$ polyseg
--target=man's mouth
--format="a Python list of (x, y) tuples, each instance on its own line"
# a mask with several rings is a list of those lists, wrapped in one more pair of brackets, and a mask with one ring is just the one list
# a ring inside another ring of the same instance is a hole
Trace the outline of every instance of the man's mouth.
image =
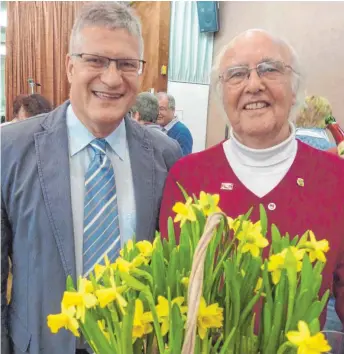
[(115, 100), (119, 99), (124, 96), (123, 94), (115, 93), (108, 93), (97, 91), (92, 91), (93, 94), (97, 97), (104, 100)]
[(253, 110), (262, 109), (270, 106), (270, 104), (268, 102), (264, 101), (256, 101), (258, 102), (254, 102), (246, 104), (243, 108), (246, 110)]

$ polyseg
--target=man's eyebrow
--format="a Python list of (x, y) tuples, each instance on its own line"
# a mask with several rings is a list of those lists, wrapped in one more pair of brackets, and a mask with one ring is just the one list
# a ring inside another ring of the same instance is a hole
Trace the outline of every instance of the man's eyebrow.
[(258, 64), (266, 62), (271, 62), (276, 61), (276, 59), (269, 57), (263, 57), (258, 63)]

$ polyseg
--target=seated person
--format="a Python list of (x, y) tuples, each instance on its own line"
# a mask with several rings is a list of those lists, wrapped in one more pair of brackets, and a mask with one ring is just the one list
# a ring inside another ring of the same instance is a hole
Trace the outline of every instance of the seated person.
[(16, 121), (25, 119), (39, 114), (46, 113), (50, 112), (52, 109), (52, 105), (46, 98), (39, 94), (32, 94), (30, 95), (20, 95), (15, 98), (13, 105), (13, 117), (12, 121)]
[(330, 148), (336, 146), (330, 140), (325, 127), (325, 119), (328, 115), (332, 115), (332, 109), (330, 103), (326, 98), (319, 96), (307, 96), (305, 102), (298, 115), (296, 121), (296, 138), (313, 147), (322, 150), (327, 150)]

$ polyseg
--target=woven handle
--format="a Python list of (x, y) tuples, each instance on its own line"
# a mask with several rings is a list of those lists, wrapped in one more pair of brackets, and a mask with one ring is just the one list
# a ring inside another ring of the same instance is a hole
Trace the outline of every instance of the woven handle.
[(194, 352), (196, 335), (198, 311), (202, 294), (204, 273), (204, 265), (207, 249), (213, 235), (213, 232), (223, 218), (227, 218), (225, 214), (221, 212), (216, 212), (209, 216), (206, 223), (203, 234), (198, 244), (194, 254), (191, 273), (190, 276), (188, 292), (188, 307), (186, 327), (185, 337), (182, 350), (182, 354), (193, 354)]

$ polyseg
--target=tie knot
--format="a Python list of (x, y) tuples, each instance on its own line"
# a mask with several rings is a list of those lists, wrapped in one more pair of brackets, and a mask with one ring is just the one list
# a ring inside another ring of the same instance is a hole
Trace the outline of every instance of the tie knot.
[(94, 139), (90, 144), (94, 151), (96, 155), (101, 155), (106, 153), (106, 140), (104, 139)]

